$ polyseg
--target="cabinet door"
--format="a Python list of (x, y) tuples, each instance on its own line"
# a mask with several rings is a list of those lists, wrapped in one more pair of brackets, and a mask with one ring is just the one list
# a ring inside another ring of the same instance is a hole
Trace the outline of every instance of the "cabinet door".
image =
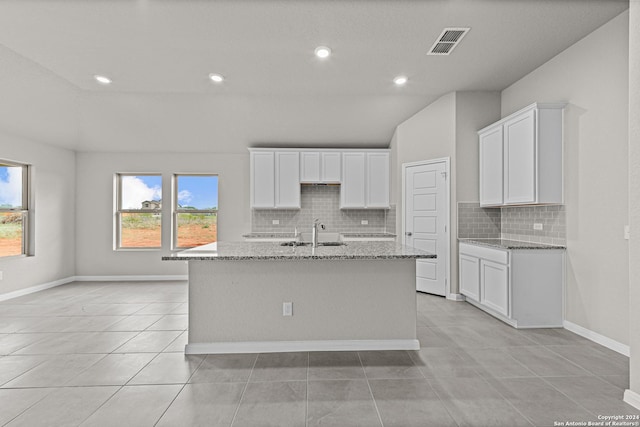
[(320, 152), (304, 152), (304, 151), (300, 153), (300, 166), (301, 168), (300, 181), (304, 183), (316, 183), (321, 182), (320, 159)]
[(251, 174), (251, 208), (273, 208), (275, 199), (275, 175), (274, 152), (259, 152), (250, 152)]
[(365, 164), (366, 158), (364, 152), (346, 152), (342, 154), (342, 174), (341, 199), (340, 208), (365, 208)]
[(276, 151), (275, 164), (276, 175), (275, 184), (275, 208), (300, 208), (300, 168), (299, 152), (284, 152)]
[(479, 156), (480, 186), (479, 190), (481, 206), (501, 205), (503, 201), (503, 127), (500, 125), (479, 135)]
[(383, 153), (367, 153), (367, 167), (366, 171), (367, 179), (366, 185), (367, 193), (366, 207), (370, 208), (389, 208), (389, 186), (390, 174), (389, 153), (385, 152)]
[(509, 277), (507, 265), (499, 264), (491, 261), (481, 260), (480, 265), (480, 272), (481, 296), (480, 303), (489, 308), (509, 318)]
[(459, 254), (459, 276), (460, 292), (468, 298), (479, 301), (480, 297), (480, 261), (478, 258), (462, 254)]
[(536, 172), (537, 168), (536, 139), (536, 110), (529, 110), (504, 123), (504, 200), (504, 204), (513, 204), (536, 203)]
[(321, 169), (320, 178), (323, 183), (341, 183), (341, 157), (342, 157), (340, 152), (322, 152), (321, 155), (321, 163), (320, 161)]

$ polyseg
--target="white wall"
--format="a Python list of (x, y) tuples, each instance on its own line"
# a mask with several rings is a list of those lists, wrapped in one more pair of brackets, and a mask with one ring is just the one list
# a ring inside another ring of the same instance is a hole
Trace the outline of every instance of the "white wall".
[[(163, 194), (170, 194), (171, 178), (173, 173), (215, 173), (219, 175), (218, 241), (242, 241), (241, 235), (250, 231), (249, 188), (249, 154), (183, 153), (91, 153), (77, 153), (77, 237), (76, 274), (80, 276), (149, 275), (187, 275), (186, 263), (176, 262), (162, 262), (161, 257), (169, 254), (171, 203), (163, 203), (163, 250), (113, 251), (113, 178), (115, 173), (161, 173), (163, 177)], [(179, 141), (175, 146), (179, 150)]]
[(488, 91), (486, 92), (456, 92), (456, 189), (457, 201), (479, 201), (479, 147), (477, 131), (500, 119), (500, 91)]
[(631, 350), (630, 373), (630, 390), (635, 393), (636, 401), (635, 406), (640, 409), (640, 309), (640, 265), (638, 261), (640, 257), (640, 81), (638, 77), (640, 73), (640, 0), (631, 0), (630, 4), (629, 37), (629, 94), (630, 98), (629, 107), (629, 165), (630, 177), (629, 184), (630, 223), (632, 232), (629, 246), (630, 274), (629, 292), (630, 324), (629, 338)]
[(26, 163), (32, 165), (31, 195), (32, 195), (33, 256), (23, 257), (0, 257), (0, 269), (3, 273), (3, 278), (0, 282), (0, 295), (24, 289), (33, 286), (42, 285), (74, 276), (75, 270), (75, 155), (73, 151), (57, 148), (1, 133), (0, 134), (0, 154), (2, 159)]
[[(402, 123), (397, 127), (390, 148), (395, 159), (395, 172), (392, 176), (391, 186), (395, 189), (396, 201), (396, 231), (398, 235), (398, 241), (403, 242), (402, 229), (403, 214), (402, 209), (402, 164), (419, 161), (447, 157), (451, 157), (451, 175), (453, 176), (455, 153), (455, 106), (456, 96), (454, 92), (443, 96)], [(455, 180), (451, 181), (451, 201), (455, 200)], [(451, 269), (454, 269), (453, 259), (451, 259)], [(453, 253), (453, 247), (451, 247), (450, 258)], [(451, 216), (451, 225), (455, 222)], [(452, 279), (451, 283), (457, 283)], [(452, 214), (456, 211), (451, 209)]]
[(623, 344), (629, 344), (628, 286), (629, 280), (628, 243), (623, 237), (623, 226), (628, 223), (628, 72), (629, 15), (626, 11), (506, 89), (502, 93), (502, 115), (507, 115), (531, 103), (565, 101), (569, 103), (565, 111), (564, 150), (564, 165), (567, 236), (567, 261), (566, 320)]
[(447, 157), (451, 159), (451, 169), (450, 242), (451, 292), (456, 293), (458, 288), (457, 271), (457, 201), (478, 201), (478, 149), (477, 130), (500, 119), (500, 94), (496, 92), (454, 92), (443, 96), (398, 126), (390, 147), (395, 165), (395, 172), (392, 177), (392, 186), (395, 190), (397, 205), (397, 220), (396, 229), (399, 234), (402, 229), (402, 164), (412, 162)]

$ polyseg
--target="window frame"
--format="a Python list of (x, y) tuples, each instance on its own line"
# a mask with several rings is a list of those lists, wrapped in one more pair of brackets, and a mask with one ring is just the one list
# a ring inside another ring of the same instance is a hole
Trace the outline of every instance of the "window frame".
[(31, 177), (31, 170), (32, 166), (30, 164), (1, 159), (0, 160), (0, 166), (17, 167), (22, 167), (22, 205), (18, 208), (0, 208), (0, 213), (21, 213), (22, 219), (22, 233), (21, 254), (0, 256), (0, 259), (15, 257), (23, 257), (31, 255), (30, 251), (31, 247), (30, 242), (31, 237), (30, 234), (30, 217), (32, 216), (30, 203)]
[[(179, 251), (191, 248), (190, 246), (178, 246), (178, 215), (181, 213), (190, 213), (197, 214), (216, 213), (216, 229), (217, 225), (219, 206), (214, 209), (183, 209), (179, 207), (178, 198), (178, 178), (182, 176), (191, 176), (214, 177), (218, 177), (218, 190), (219, 188), (219, 174), (215, 173), (174, 173), (172, 176), (172, 212), (171, 243), (171, 251)], [(216, 242), (218, 241), (216, 231)]]
[[(164, 193), (162, 181), (163, 177), (162, 173), (144, 172), (146, 173), (127, 173), (116, 173), (114, 176), (114, 204), (115, 208), (114, 213), (114, 238), (113, 247), (114, 251), (157, 251), (162, 250), (163, 244), (163, 211), (162, 207), (159, 209), (122, 209), (122, 177), (129, 176), (155, 176), (160, 177), (161, 195)], [(121, 215), (127, 213), (143, 213), (160, 214), (160, 245), (151, 247), (150, 246), (140, 247), (122, 247), (122, 227)]]

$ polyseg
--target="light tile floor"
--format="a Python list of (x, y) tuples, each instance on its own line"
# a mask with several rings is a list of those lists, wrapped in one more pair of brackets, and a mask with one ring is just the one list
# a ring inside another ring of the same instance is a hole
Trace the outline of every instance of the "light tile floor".
[(183, 351), (187, 338), (187, 286), (185, 282), (137, 283), (83, 283), (77, 282), (0, 303), (0, 425), (15, 426), (316, 426), (550, 426), (556, 422), (597, 420), (598, 415), (640, 415), (640, 411), (622, 402), (623, 390), (628, 387), (629, 359), (562, 329), (515, 330), (465, 303), (451, 301), (418, 293), (418, 336), (422, 345), (421, 351), (333, 352), (184, 356)]

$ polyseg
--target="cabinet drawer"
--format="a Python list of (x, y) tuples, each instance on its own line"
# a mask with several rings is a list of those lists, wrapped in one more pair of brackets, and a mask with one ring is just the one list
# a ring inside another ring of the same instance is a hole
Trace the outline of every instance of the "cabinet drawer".
[(505, 250), (496, 249), (483, 246), (476, 245), (464, 243), (459, 243), (459, 250), (460, 254), (471, 256), (487, 260), (502, 264), (509, 265), (509, 252)]

